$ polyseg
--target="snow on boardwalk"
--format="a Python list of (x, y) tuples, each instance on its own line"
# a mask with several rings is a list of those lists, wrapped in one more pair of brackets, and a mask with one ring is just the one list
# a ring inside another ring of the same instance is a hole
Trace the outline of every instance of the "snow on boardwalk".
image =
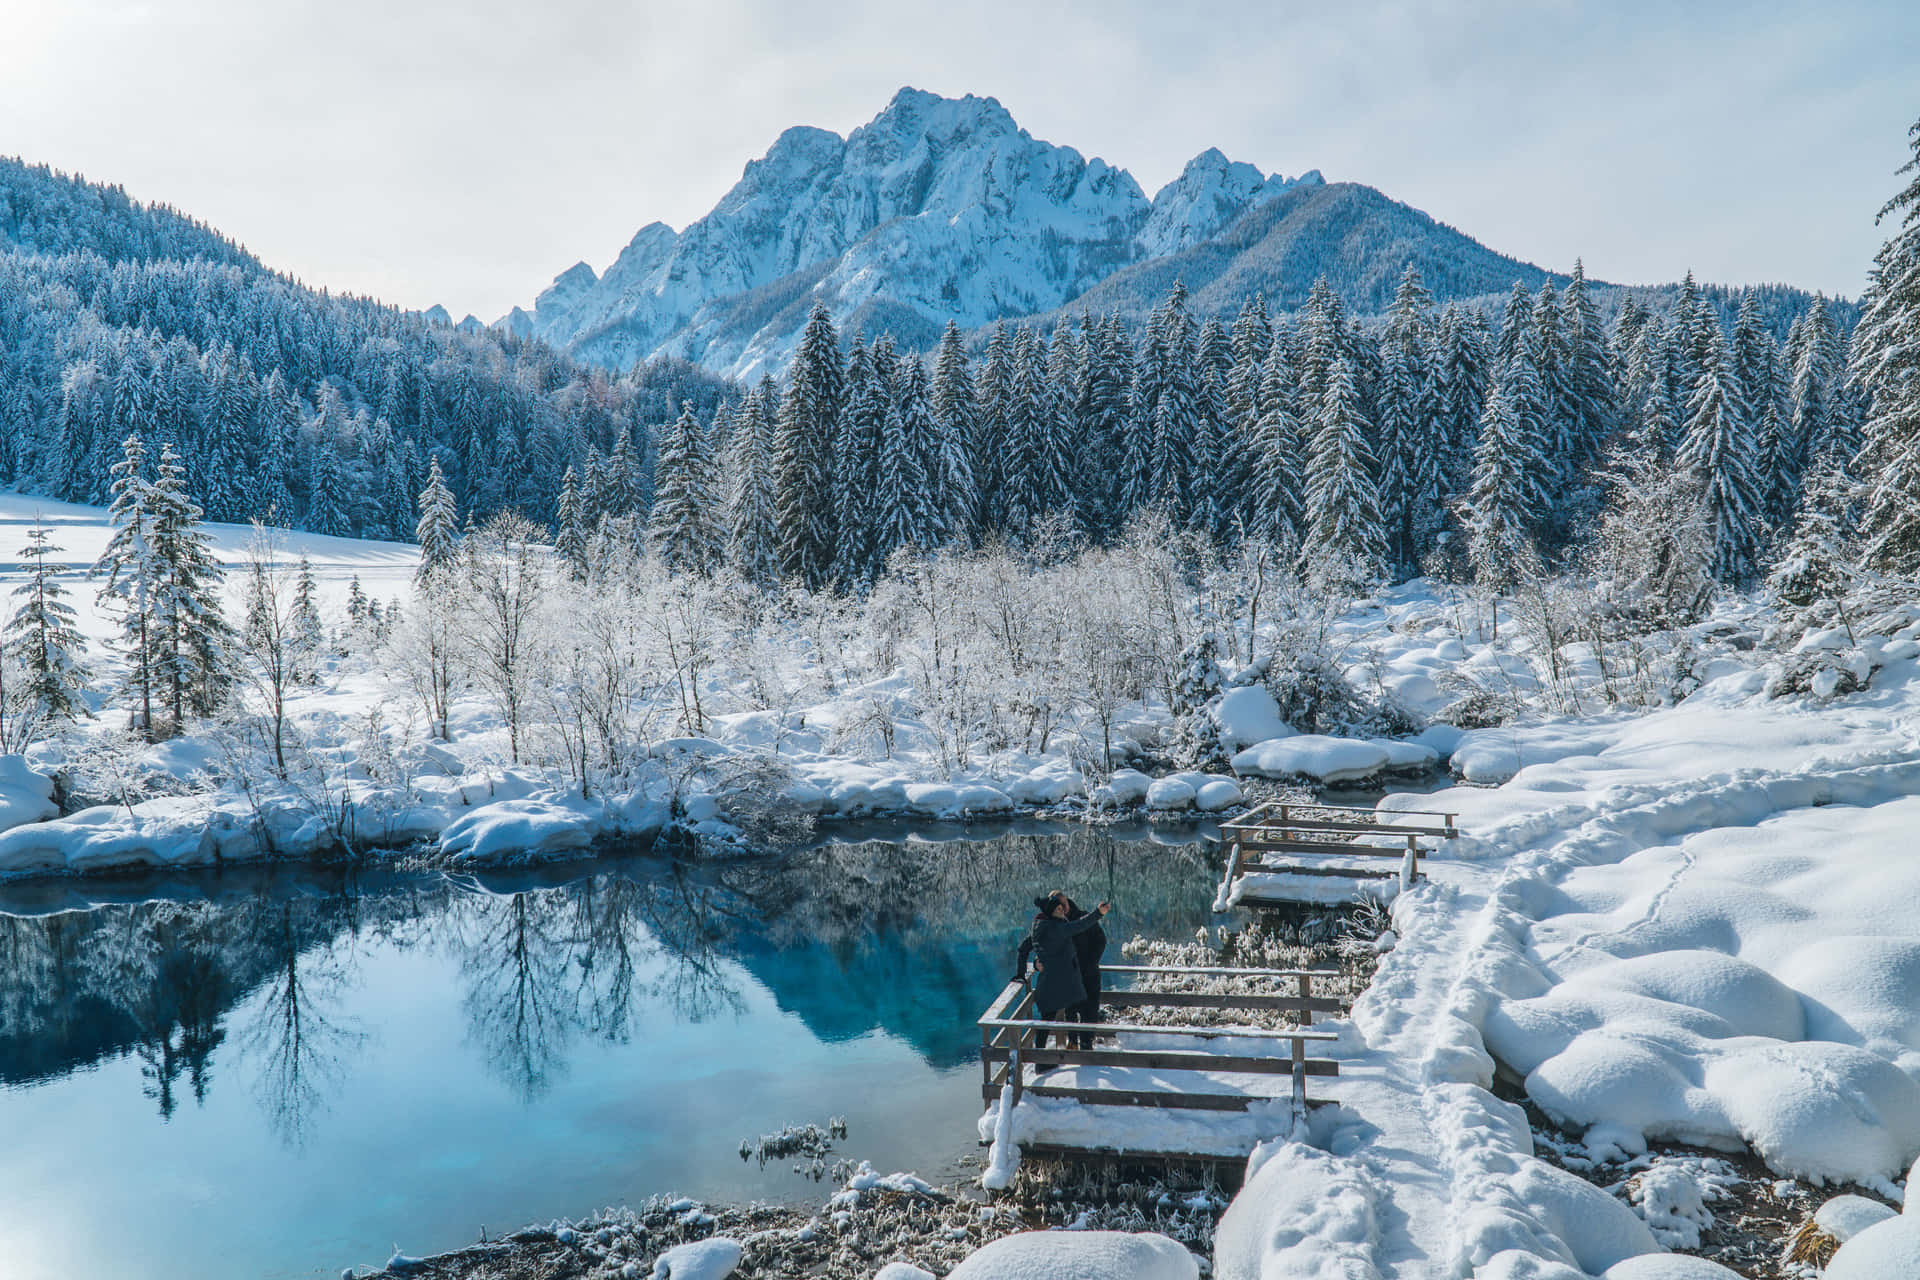
[[(1276, 1141), (1254, 1153), (1247, 1183), (1221, 1223), (1215, 1273), (1224, 1279), (1323, 1274), (1404, 1279), (1471, 1275), (1576, 1280), (1658, 1247), (1633, 1211), (1595, 1187), (1535, 1159), (1524, 1113), (1492, 1095), (1491, 1036), (1506, 1053), (1534, 1052), (1549, 1069), (1528, 1079), (1534, 1098), (1558, 1080), (1565, 1118), (1596, 1144), (1634, 1149), (1648, 1136), (1738, 1137), (1786, 1171), (1867, 1180), (1887, 1190), (1920, 1146), (1920, 1088), (1905, 1071), (1919, 1068), (1920, 923), (1895, 918), (1920, 890), (1920, 868), (1903, 857), (1920, 814), (1912, 681), (1829, 709), (1756, 701), (1737, 682), (1627, 726), (1607, 725), (1590, 750), (1521, 770), (1507, 787), (1404, 797), (1407, 807), (1458, 809), (1474, 836), (1427, 865), (1433, 881), (1395, 903), (1398, 943), (1355, 1008), (1330, 1094), (1342, 1104), (1315, 1114), (1311, 1146)], [(1846, 951), (1853, 1008), (1819, 1027), (1714, 1026), (1714, 1002), (1746, 1000), (1768, 980), (1799, 988), (1801, 1005), (1821, 966), (1792, 962), (1796, 943), (1868, 934)], [(1683, 1086), (1661, 1095), (1630, 1043), (1650, 1035), (1659, 1043), (1659, 1066)], [(1707, 1079), (1712, 1064), (1742, 1054), (1753, 1089)], [(1637, 987), (1614, 963), (1660, 955)], [(1582, 1032), (1599, 1038), (1600, 1053), (1581, 1058)], [(1694, 1112), (1660, 1109), (1677, 1096)]]

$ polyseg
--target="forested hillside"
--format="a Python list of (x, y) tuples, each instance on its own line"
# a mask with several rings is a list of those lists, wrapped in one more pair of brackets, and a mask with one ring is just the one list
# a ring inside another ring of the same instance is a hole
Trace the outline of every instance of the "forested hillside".
[(437, 458), (467, 512), (519, 509), (538, 520), (550, 517), (561, 474), (574, 461), (607, 478), (603, 503), (616, 514), (645, 501), (651, 473), (649, 424), (669, 420), (683, 400), (709, 409), (729, 384), (688, 366), (665, 360), (615, 375), (578, 366), (542, 344), (502, 334), (461, 331), (365, 299), (332, 296), (266, 270), (234, 243), (168, 209), (142, 206), (115, 189), (7, 160), (0, 169), (0, 410), (0, 480), (73, 501), (102, 502), (124, 437), (140, 435), (155, 458), (170, 445), (182, 461), (190, 491), (214, 520), (260, 518), (324, 533), (377, 537), (410, 537), (430, 462)]

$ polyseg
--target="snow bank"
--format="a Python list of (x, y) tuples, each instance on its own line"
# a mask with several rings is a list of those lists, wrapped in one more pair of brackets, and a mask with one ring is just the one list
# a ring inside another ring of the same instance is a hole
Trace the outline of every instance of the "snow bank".
[(875, 1273), (873, 1280), (937, 1280), (932, 1273), (909, 1263), (896, 1261), (888, 1263)]
[(1357, 1164), (1297, 1142), (1276, 1142), (1260, 1149), (1249, 1164), (1257, 1167), (1216, 1226), (1214, 1270), (1216, 1280), (1265, 1280), (1269, 1277), (1341, 1277), (1345, 1280), (1375, 1280), (1383, 1274), (1379, 1265), (1381, 1190)]
[(948, 1280), (1121, 1280), (1198, 1280), (1199, 1268), (1193, 1256), (1181, 1245), (1162, 1234), (1089, 1231), (1045, 1231), (1016, 1234), (992, 1242), (970, 1255), (948, 1275)]
[(0, 833), (23, 825), (39, 822), (56, 816), (59, 808), (52, 802), (53, 780), (33, 770), (22, 755), (0, 755)]

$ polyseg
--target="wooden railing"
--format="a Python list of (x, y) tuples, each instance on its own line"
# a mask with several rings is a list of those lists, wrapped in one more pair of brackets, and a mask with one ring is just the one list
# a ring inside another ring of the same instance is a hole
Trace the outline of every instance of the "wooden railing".
[[(1418, 824), (1382, 821), (1382, 815), (1373, 809), (1276, 801), (1262, 804), (1220, 827), (1228, 856), (1220, 899), (1227, 900), (1238, 877), (1248, 870), (1282, 871), (1288, 874), (1358, 878), (1401, 878), (1403, 887), (1409, 887), (1420, 875), (1421, 839), (1453, 839), (1459, 835), (1454, 812), (1398, 810), (1391, 817), (1433, 818), (1440, 821)], [(1276, 865), (1266, 863), (1266, 854), (1278, 854), (1394, 858), (1402, 864), (1396, 869), (1305, 863), (1295, 860)], [(1395, 844), (1362, 843), (1360, 838), (1389, 837)]]
[[(1305, 1115), (1307, 1076), (1337, 1077), (1338, 1062), (1306, 1056), (1308, 1044), (1336, 1039), (1335, 1033), (1303, 1026), (1274, 1028), (1173, 1025), (1104, 1021), (1092, 1024), (1034, 1019), (1032, 990), (1021, 982), (1010, 983), (980, 1019), (983, 1100), (990, 1105), (1010, 1085), (1013, 1106), (1026, 1094), (1100, 1104), (1243, 1112), (1258, 1096), (1165, 1089), (1109, 1089), (1028, 1082), (1026, 1070), (1073, 1066), (1133, 1067), (1156, 1071), (1207, 1071), (1254, 1075), (1291, 1075), (1294, 1112)], [(1334, 976), (1334, 970), (1281, 970), (1123, 965), (1102, 967), (1105, 975), (1155, 974), (1268, 979), (1293, 987), (1291, 992), (1270, 994), (1124, 990), (1101, 991), (1100, 1006), (1107, 1009), (1174, 1008), (1295, 1013), (1309, 1021), (1314, 1014), (1342, 1012), (1342, 1001), (1313, 992), (1314, 979)], [(1178, 1048), (1101, 1047), (1100, 1041), (1133, 1034), (1171, 1037), (1184, 1043)], [(1242, 1046), (1212, 1047), (1221, 1040), (1285, 1041), (1290, 1046), (1287, 1055), (1250, 1053)], [(1076, 1047), (1075, 1036), (1096, 1036), (1091, 1048)], [(1042, 1048), (1037, 1041), (1043, 1033), (1055, 1041)]]

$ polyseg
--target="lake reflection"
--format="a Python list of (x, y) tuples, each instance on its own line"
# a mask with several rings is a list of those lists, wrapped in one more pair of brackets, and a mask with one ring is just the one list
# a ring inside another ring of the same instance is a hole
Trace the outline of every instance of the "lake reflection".
[(88, 882), (0, 888), (0, 1250), (8, 1276), (335, 1276), (344, 1265), (457, 1246), (488, 1230), (671, 1190), (714, 1200), (817, 1199), (820, 1191), (777, 1162), (764, 1169), (738, 1161), (738, 1140), (789, 1123), (847, 1115), (846, 1154), (939, 1177), (971, 1146), (978, 1083), (974, 1019), (1004, 983), (1034, 895), (1056, 885), (1119, 905), (1115, 935), (1189, 936), (1208, 921), (1213, 857), (1200, 847), (1075, 832), (940, 843), (829, 843), (776, 860), (724, 864), (646, 856), (510, 876), (257, 871), (158, 884)]

